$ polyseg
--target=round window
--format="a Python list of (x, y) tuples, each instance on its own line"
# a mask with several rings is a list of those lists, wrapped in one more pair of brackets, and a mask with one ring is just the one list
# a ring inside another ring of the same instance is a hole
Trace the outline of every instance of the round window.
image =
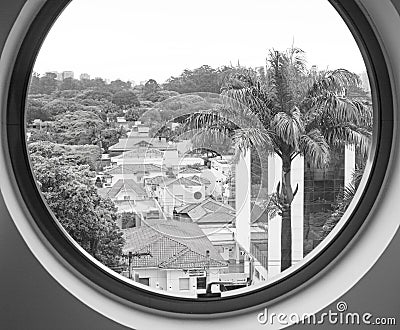
[(200, 192), (195, 192), (194, 194), (194, 198), (198, 200), (202, 198), (202, 193)]
[(141, 3), (97, 1), (75, 0), (69, 4), (48, 2), (35, 19), (23, 43), (12, 77), (15, 88), (10, 91), (7, 132), (13, 168), (24, 199), (40, 229), (66, 260), (88, 278), (125, 299), (153, 308), (181, 313), (217, 313), (246, 308), (283, 295), (323, 270), (353, 237), (365, 219), (381, 186), (390, 148), (380, 141), (390, 141), (392, 116), (388, 91), (383, 88), (388, 79), (386, 67), (372, 31), (360, 13), (358, 22), (348, 20), (347, 12), (361, 12), (351, 1), (252, 1), (244, 6), (234, 6), (226, 1), (184, 6), (178, 2)]

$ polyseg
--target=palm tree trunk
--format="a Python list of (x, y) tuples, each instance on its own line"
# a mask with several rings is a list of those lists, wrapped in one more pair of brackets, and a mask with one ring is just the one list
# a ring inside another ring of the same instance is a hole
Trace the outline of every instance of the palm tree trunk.
[(284, 209), (282, 213), (282, 218), (281, 241), (281, 271), (284, 271), (292, 265), (292, 239), (291, 216), (291, 209), (290, 205)]
[(281, 271), (284, 271), (292, 265), (292, 243), (291, 208), (291, 204), (293, 200), (293, 191), (291, 185), (291, 160), (290, 155), (282, 154), (282, 193), (283, 197), (282, 214), (281, 242)]

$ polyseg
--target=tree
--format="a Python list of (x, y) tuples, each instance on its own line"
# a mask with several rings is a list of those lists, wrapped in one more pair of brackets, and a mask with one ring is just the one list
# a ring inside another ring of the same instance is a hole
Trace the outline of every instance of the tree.
[(303, 154), (309, 163), (318, 168), (325, 167), (329, 163), (330, 147), (338, 147), (348, 143), (357, 145), (363, 153), (367, 152), (371, 135), (372, 117), (372, 110), (361, 102), (346, 98), (346, 89), (359, 83), (358, 76), (344, 69), (320, 72), (316, 74), (312, 74), (306, 70), (303, 50), (293, 47), (284, 52), (270, 50), (267, 60), (268, 66), (265, 77), (253, 70), (240, 68), (233, 71), (227, 78), (223, 86), (224, 105), (211, 110), (191, 115), (184, 126), (201, 130), (206, 134), (230, 136), (234, 139), (236, 150), (246, 152), (252, 147), (263, 149), (281, 158), (282, 162), (282, 179), (270, 201), (282, 217), (281, 244), (281, 271), (291, 266), (292, 235), (291, 230), (291, 205), (297, 189), (292, 189), (291, 168), (293, 160)]
[(109, 147), (117, 143), (122, 136), (125, 135), (125, 130), (124, 132), (123, 128), (119, 129), (109, 128), (111, 129), (103, 129), (100, 134), (101, 143), (103, 148), (105, 152), (108, 152)]
[(115, 93), (112, 98), (112, 103), (113, 103), (122, 109), (127, 109), (127, 108), (140, 106), (140, 103), (136, 95), (133, 91), (128, 90), (124, 90)]
[(216, 69), (213, 68), (207, 65), (202, 65), (202, 66), (193, 70), (184, 70), (182, 74), (178, 77), (170, 77), (167, 82), (163, 85), (164, 89), (181, 93), (205, 92), (214, 93), (220, 93), (222, 84), (225, 77), (232, 68), (226, 66)]
[(61, 91), (68, 90), (78, 90), (82, 89), (82, 85), (80, 81), (71, 77), (70, 77), (63, 79), (63, 80), (60, 85), (59, 88)]
[(70, 112), (80, 111), (84, 110), (84, 106), (72, 100), (68, 99), (58, 99), (58, 98), (49, 102), (45, 105), (43, 107), (43, 112), (47, 114), (51, 118), (63, 113)]
[(33, 121), (35, 119), (39, 119), (43, 121), (44, 121), (48, 120), (50, 116), (49, 115), (48, 109), (44, 108), (44, 107), (46, 103), (43, 99), (38, 99), (28, 96), (26, 103), (25, 114), (26, 112), (26, 122), (29, 123)]
[(42, 89), (40, 83), (40, 76), (38, 73), (34, 72), (33, 72), (31, 76), (31, 78), (29, 84), (28, 94), (40, 94), (42, 93)]
[(161, 92), (161, 88), (155, 79), (149, 79), (145, 84), (142, 91), (142, 95), (143, 99), (148, 101), (155, 102), (161, 101), (159, 94), (160, 90)]
[(117, 263), (122, 254), (123, 239), (122, 234), (116, 224), (117, 217), (115, 208), (111, 200), (100, 197), (95, 187), (91, 181), (93, 174), (87, 165), (79, 165), (72, 159), (64, 155), (62, 147), (49, 143), (38, 142), (28, 145), (33, 168), (33, 172), (45, 199), (49, 207), (57, 219), (76, 242), (94, 257), (106, 265), (111, 266)]
[(63, 113), (55, 117), (55, 120), (53, 124), (53, 130), (57, 137), (57, 143), (78, 145), (81, 144), (98, 144), (100, 140), (100, 132), (104, 129), (105, 125), (98, 115), (90, 111), (85, 111), (80, 110), (73, 112), (69, 112)]
[(138, 108), (131, 108), (127, 110), (125, 114), (125, 119), (128, 121), (137, 121), (145, 111)]
[(80, 99), (89, 99), (94, 100), (101, 101), (105, 100), (111, 102), (112, 98), (113, 98), (113, 94), (101, 88), (94, 88), (96, 89), (85, 90), (82, 95), (79, 96)]
[(334, 211), (328, 218), (323, 226), (321, 236), (321, 240), (325, 238), (329, 234), (339, 221), (342, 217), (344, 213), (349, 206), (355, 195), (358, 187), (361, 181), (365, 168), (365, 164), (363, 164), (356, 168), (352, 175), (352, 179), (350, 183), (346, 186), (344, 188), (342, 192), (340, 192), (334, 207)]
[(129, 90), (131, 87), (131, 83), (122, 81), (120, 79), (116, 79), (118, 80), (111, 81), (109, 85), (107, 85), (107, 90), (114, 94), (115, 93), (120, 92), (118, 91)]
[(88, 165), (90, 170), (95, 170), (96, 164), (100, 159), (101, 152), (99, 147), (92, 145), (70, 145), (58, 144), (44, 139), (40, 141), (33, 141), (30, 143), (28, 148), (30, 153), (36, 156), (40, 156), (45, 158), (58, 157), (63, 157), (64, 163), (70, 163), (74, 165)]
[(55, 73), (47, 72), (42, 78), (41, 76), (39, 80), (40, 92), (42, 94), (50, 94), (57, 90), (58, 84), (57, 79), (56, 81), (57, 76)]

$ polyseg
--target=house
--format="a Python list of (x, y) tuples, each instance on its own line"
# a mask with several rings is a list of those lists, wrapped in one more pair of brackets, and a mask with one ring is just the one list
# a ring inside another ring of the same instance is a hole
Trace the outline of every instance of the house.
[(171, 148), (171, 144), (167, 143), (165, 139), (157, 138), (153, 138), (136, 134), (130, 134), (127, 138), (119, 139), (119, 142), (111, 146), (109, 149), (111, 156), (115, 156), (124, 152), (132, 150), (136, 150), (138, 148), (152, 148), (160, 150), (166, 150)]
[[(163, 219), (163, 216), (159, 206), (156, 201), (157, 200), (151, 199), (145, 199), (143, 200), (139, 200), (134, 202), (127, 200), (114, 202), (118, 210), (117, 213), (133, 213), (135, 216), (136, 228), (144, 224), (149, 220)], [(119, 227), (123, 229), (122, 224), (118, 223)]]
[(121, 164), (104, 171), (105, 175), (111, 176), (112, 180), (111, 181), (111, 185), (121, 179), (127, 180), (128, 179), (132, 179), (139, 183), (139, 182), (143, 182), (144, 178), (157, 176), (162, 175), (168, 170), (164, 166), (160, 166), (152, 164)]
[(195, 175), (201, 175), (202, 171), (199, 169), (191, 167), (184, 167), (178, 171), (177, 176), (178, 178), (185, 177), (189, 177)]
[(157, 197), (156, 192), (158, 187), (164, 183), (165, 181), (169, 181), (171, 179), (166, 176), (162, 175), (157, 175), (159, 176), (149, 177), (145, 177), (144, 180), (144, 186), (147, 193), (149, 197)]
[(232, 156), (228, 155), (230, 156), (219, 156), (214, 158), (210, 158), (210, 167), (215, 170), (222, 174), (228, 175), (231, 171), (232, 167), (232, 163), (231, 162)]
[[(229, 265), (228, 270), (229, 274), (245, 274), (249, 276), (256, 274), (255, 270), (259, 276), (256, 280), (266, 279), (267, 252), (268, 240), (266, 226), (268, 218), (266, 212), (259, 206), (254, 203), (252, 204), (251, 219), (252, 226), (250, 227), (251, 245), (250, 251), (247, 251), (240, 246), (236, 239), (237, 230), (236, 225), (236, 210), (227, 204), (222, 203), (211, 198), (208, 198), (199, 203), (188, 204), (177, 208), (174, 217), (177, 221), (186, 222), (193, 222), (198, 224), (200, 228), (216, 248)], [(251, 252), (255, 260), (251, 267), (248, 259), (243, 256)]]
[(157, 221), (149, 221), (143, 226), (124, 230), (125, 245), (122, 253), (141, 256), (132, 258), (130, 262), (132, 268), (125, 275), (131, 274), (140, 283), (155, 289), (176, 293), (186, 296), (196, 297), (197, 293), (205, 291), (206, 283), (220, 281), (220, 275), (227, 269), (227, 264), (209, 240), (202, 232), (198, 225), (194, 223), (183, 223), (171, 220), (167, 221), (155, 220)]
[(133, 179), (119, 179), (112, 187), (108, 188), (103, 188), (98, 190), (99, 194), (104, 197), (108, 197), (113, 201), (124, 201), (128, 200), (135, 201), (140, 200), (147, 199), (147, 195), (145, 190)]
[(151, 148), (142, 148), (136, 147), (136, 149), (131, 150), (123, 152), (123, 153), (116, 156), (111, 156), (111, 162), (114, 166), (124, 164), (152, 164), (160, 166), (164, 165), (163, 162), (164, 156), (164, 152), (157, 149)]
[(111, 199), (117, 208), (117, 213), (123, 213), (128, 212), (136, 214), (136, 225), (139, 226), (148, 219), (158, 219), (163, 217), (162, 212), (156, 200), (149, 198), (144, 188), (133, 179), (120, 179), (111, 187), (98, 189), (98, 193), (103, 197), (107, 197)]
[(125, 128), (123, 129), (128, 130), (129, 126), (129, 122), (126, 121), (125, 117), (117, 117), (116, 120), (116, 125), (121, 128)]
[(210, 240), (214, 245), (220, 247), (226, 245), (232, 248), (235, 244), (234, 238), (235, 226), (235, 210), (230, 206), (217, 201), (211, 198), (208, 198), (203, 201), (184, 205), (175, 209), (174, 218), (179, 221), (197, 223), (203, 232)]
[(40, 119), (34, 119), (31, 124), (27, 124), (28, 128), (30, 128), (38, 130), (48, 129), (51, 128), (51, 127), (53, 123), (50, 121), (43, 121)]
[(194, 181), (187, 178), (171, 178), (171, 179), (163, 181), (156, 187), (155, 193), (154, 193), (161, 207), (165, 211), (166, 216), (171, 217), (173, 216), (174, 208), (185, 204), (199, 202), (205, 199), (205, 186), (197, 181)]
[(223, 174), (221, 170), (217, 170), (214, 168), (205, 168), (201, 170), (200, 177), (209, 181), (211, 183), (207, 187), (206, 192), (207, 196), (212, 196), (218, 200), (225, 200), (229, 198), (230, 194), (230, 188), (228, 184), (229, 179), (231, 173), (224, 171)]
[(127, 151), (134, 150), (138, 148), (154, 148), (160, 150), (165, 150), (170, 147), (170, 143), (167, 142), (165, 138), (157, 137), (153, 138), (149, 136), (150, 128), (137, 122), (136, 122), (132, 129), (128, 134), (127, 138), (119, 139), (119, 142), (110, 147), (109, 150), (111, 156), (115, 156)]

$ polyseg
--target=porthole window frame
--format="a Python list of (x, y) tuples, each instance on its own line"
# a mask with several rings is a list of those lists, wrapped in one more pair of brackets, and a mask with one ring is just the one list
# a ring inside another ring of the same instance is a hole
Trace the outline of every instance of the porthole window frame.
[(348, 220), (337, 235), (308, 263), (269, 285), (243, 293), (218, 299), (199, 299), (172, 297), (148, 291), (144, 288), (130, 284), (113, 275), (108, 269), (84, 254), (78, 246), (66, 237), (65, 232), (53, 218), (38, 190), (31, 170), (27, 152), (20, 152), (26, 150), (25, 133), (25, 119), (24, 115), (26, 94), (32, 69), (36, 56), (47, 33), (60, 13), (68, 4), (70, 0), (59, 1), (47, 1), (34, 19), (20, 47), (12, 73), (9, 87), (6, 114), (6, 136), (13, 173), (19, 188), (20, 193), (36, 224), (46, 239), (63, 257), (65, 261), (90, 281), (121, 298), (133, 303), (159, 311), (190, 315), (195, 314), (204, 315), (231, 312), (253, 307), (280, 298), (308, 282), (334, 262), (338, 254), (349, 245), (362, 226), (378, 196), (388, 167), (393, 137), (394, 113), (388, 68), (377, 37), (361, 9), (356, 5), (355, 1), (343, 0), (329, 0), (347, 24), (362, 52), (367, 67), (373, 93), (375, 137), (372, 148), (374, 152), (368, 163), (371, 172), (363, 193)]

